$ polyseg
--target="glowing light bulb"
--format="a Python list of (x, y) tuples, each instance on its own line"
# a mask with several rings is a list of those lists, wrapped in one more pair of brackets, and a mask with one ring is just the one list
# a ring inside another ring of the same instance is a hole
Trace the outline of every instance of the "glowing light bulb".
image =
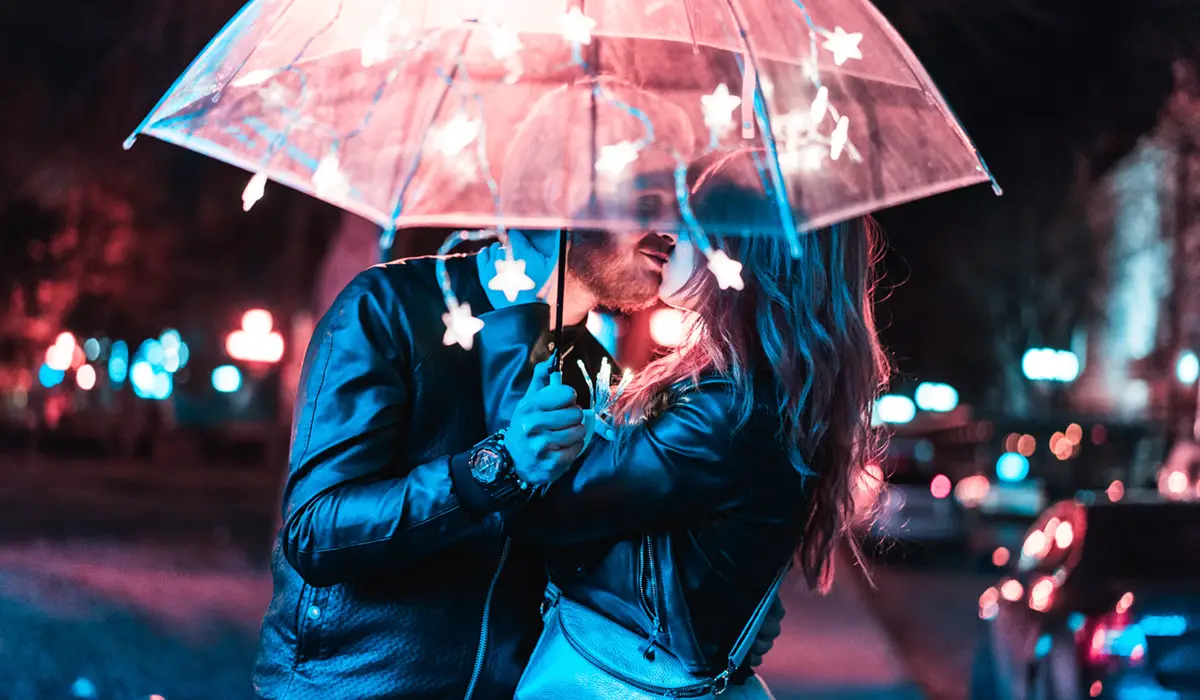
[(608, 175), (617, 175), (637, 159), (640, 149), (638, 145), (631, 141), (623, 141), (617, 144), (602, 146), (595, 165), (595, 171)]
[(272, 83), (256, 91), (266, 107), (271, 108), (279, 108), (285, 106), (292, 101), (292, 94), (286, 87), (278, 82), (272, 82)]
[(250, 87), (263, 84), (278, 72), (274, 69), (256, 69), (234, 80), (231, 85), (238, 88), (243, 87)]
[(482, 329), (484, 322), (472, 316), (469, 302), (458, 303), (453, 301), (448, 307), (448, 312), (441, 316), (446, 328), (442, 343), (447, 346), (457, 344), (467, 351), (473, 348), (474, 335)]
[(827, 87), (822, 85), (818, 90), (810, 108), (809, 118), (814, 125), (819, 124), (824, 118), (827, 112), (829, 104), (829, 93)]
[(863, 37), (862, 33), (847, 33), (841, 26), (836, 26), (832, 33), (825, 30), (819, 30), (827, 38), (822, 47), (833, 53), (834, 63), (839, 66), (843, 64), (849, 59), (863, 59), (859, 44)]
[(576, 7), (571, 9), (568, 13), (559, 19), (562, 30), (562, 37), (566, 40), (577, 44), (590, 45), (592, 38), (592, 32), (596, 25), (596, 21), (585, 15)]
[(526, 291), (534, 289), (535, 285), (532, 279), (525, 273), (526, 261), (519, 259), (498, 259), (495, 264), (497, 273), (488, 283), (489, 289), (503, 292), (509, 302), (515, 301), (521, 291)]
[(247, 212), (264, 196), (265, 186), (267, 182), (267, 175), (262, 172), (258, 172), (252, 177), (245, 188), (242, 195), (243, 210)]
[(712, 93), (701, 97), (705, 125), (718, 133), (727, 129), (733, 125), (732, 113), (742, 102), (741, 98), (731, 94), (728, 87), (725, 83), (721, 83)]
[(491, 28), (490, 34), (491, 40), (491, 50), (495, 59), (502, 61), (513, 57), (524, 47), (516, 31), (505, 27), (496, 26)]
[(347, 178), (339, 171), (340, 163), (336, 154), (328, 154), (321, 159), (312, 177), (312, 181), (319, 197), (339, 199), (344, 198), (349, 191), (349, 184)]
[(461, 152), (477, 138), (482, 126), (481, 121), (471, 119), (464, 114), (460, 112), (443, 126), (433, 131), (432, 136), (432, 146), (441, 153), (448, 156), (456, 155)]
[(830, 156), (832, 160), (838, 160), (844, 149), (847, 142), (849, 122), (847, 116), (841, 116), (838, 120), (837, 124), (831, 136), (830, 147)]
[(741, 276), (742, 264), (731, 258), (723, 251), (717, 250), (709, 256), (708, 269), (714, 274), (721, 289), (733, 288), (741, 291), (744, 287), (744, 282)]

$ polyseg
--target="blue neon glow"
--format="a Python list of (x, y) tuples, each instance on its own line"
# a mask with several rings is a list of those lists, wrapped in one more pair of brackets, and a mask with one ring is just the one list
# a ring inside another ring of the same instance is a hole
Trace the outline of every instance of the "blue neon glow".
[(996, 470), (997, 476), (1001, 481), (1009, 483), (1016, 483), (1025, 479), (1029, 472), (1029, 462), (1026, 457), (1018, 453), (1006, 452), (999, 457), (996, 464)]

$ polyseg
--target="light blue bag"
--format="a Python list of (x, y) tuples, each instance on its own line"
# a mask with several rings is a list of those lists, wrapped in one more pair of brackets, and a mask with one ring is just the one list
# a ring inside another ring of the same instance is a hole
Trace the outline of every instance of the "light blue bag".
[[(648, 642), (643, 636), (620, 625), (588, 607), (564, 597), (553, 583), (549, 584), (543, 609), (544, 629), (516, 690), (514, 700), (647, 700), (655, 698), (713, 698), (727, 690), (730, 675), (739, 668), (749, 652), (786, 572), (786, 566), (779, 573), (732, 648), (725, 671), (713, 677), (699, 676), (687, 670), (683, 663), (670, 653), (659, 653), (648, 659), (642, 652)], [(762, 688), (761, 698), (771, 698), (760, 680), (750, 687)]]

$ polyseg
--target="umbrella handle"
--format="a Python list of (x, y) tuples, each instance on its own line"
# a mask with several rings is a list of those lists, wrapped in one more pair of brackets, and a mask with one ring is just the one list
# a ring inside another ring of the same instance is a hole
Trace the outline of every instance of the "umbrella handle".
[(561, 383), (561, 364), (563, 352), (563, 307), (565, 299), (565, 276), (567, 264), (567, 254), (570, 231), (564, 228), (558, 231), (557, 290), (555, 309), (556, 320), (554, 334), (554, 351), (550, 368), (552, 381), (554, 374), (559, 374), (559, 383)]

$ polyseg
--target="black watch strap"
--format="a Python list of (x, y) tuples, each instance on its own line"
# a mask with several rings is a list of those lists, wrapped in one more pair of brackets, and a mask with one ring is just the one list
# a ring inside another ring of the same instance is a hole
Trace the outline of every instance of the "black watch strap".
[(532, 492), (528, 485), (520, 479), (516, 472), (514, 462), (505, 445), (504, 437), (505, 431), (501, 430), (478, 443), (471, 451), (468, 460), (472, 478), (499, 508), (515, 505), (527, 498)]

